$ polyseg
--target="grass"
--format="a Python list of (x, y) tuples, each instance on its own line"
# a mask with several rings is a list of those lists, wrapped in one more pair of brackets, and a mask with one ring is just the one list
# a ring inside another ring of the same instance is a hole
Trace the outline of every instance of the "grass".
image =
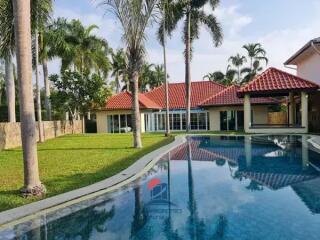
[[(173, 141), (173, 137), (167, 138), (160, 134), (143, 134), (142, 139), (144, 148), (140, 149), (136, 149), (132, 148), (132, 134), (117, 134), (113, 135), (107, 134), (87, 134), (85, 135), (70, 135), (57, 138), (38, 145), (38, 152), (40, 176), (48, 191), (46, 197), (49, 197), (92, 184), (114, 175), (129, 166), (145, 154)], [(0, 212), (9, 209), (33, 202), (39, 200), (33, 198), (25, 199), (20, 196), (19, 191), (23, 184), (23, 169), (22, 152), (20, 148), (10, 150), (0, 151)]]

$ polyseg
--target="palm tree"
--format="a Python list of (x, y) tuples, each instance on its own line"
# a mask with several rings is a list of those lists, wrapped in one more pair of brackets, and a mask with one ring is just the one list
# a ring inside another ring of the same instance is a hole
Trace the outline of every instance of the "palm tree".
[(24, 187), (22, 191), (24, 195), (33, 195), (38, 196), (44, 193), (45, 189), (40, 181), (39, 175), (37, 153), (34, 108), (32, 88), (32, 62), (31, 39), (31, 33), (30, 0), (26, 0), (22, 1), (18, 0), (12, 0), (13, 8), (16, 50), (17, 68), (19, 83), (20, 106), (21, 130), (24, 165)]
[[(170, 2), (168, 8), (171, 11), (167, 11), (166, 15), (168, 15), (166, 27), (169, 36), (176, 28), (180, 20), (184, 19), (183, 36), (183, 41), (185, 45), (185, 49), (184, 53), (185, 57), (185, 72), (186, 94), (186, 127), (187, 133), (190, 129), (191, 92), (191, 71), (190, 67), (191, 57), (191, 46), (194, 40), (198, 39), (201, 25), (203, 25), (207, 28), (211, 35), (215, 46), (219, 46), (222, 41), (222, 31), (221, 27), (216, 18), (213, 14), (207, 14), (204, 10), (204, 6), (208, 4), (213, 11), (216, 8), (220, 1), (218, 0), (206, 0), (196, 1), (187, 0), (183, 1), (174, 1)], [(162, 22), (159, 28), (164, 27)]]
[(158, 36), (158, 40), (162, 46), (163, 48), (163, 56), (164, 76), (165, 103), (166, 107), (166, 131), (165, 135), (168, 136), (170, 135), (170, 130), (169, 123), (170, 125), (169, 112), (169, 88), (167, 76), (167, 67), (166, 46), (166, 38), (168, 34), (167, 29), (167, 25), (169, 25), (169, 21), (171, 21), (171, 13), (168, 7), (169, 7), (169, 1), (172, 2), (169, 0), (162, 0), (158, 6), (162, 14), (160, 27), (159, 29)]
[(140, 113), (138, 96), (139, 86), (139, 73), (143, 64), (145, 53), (145, 40), (146, 36), (145, 31), (148, 26), (154, 18), (154, 10), (158, 0), (102, 0), (101, 4), (106, 6), (111, 10), (121, 23), (123, 30), (123, 39), (126, 45), (126, 50), (128, 61), (128, 76), (131, 82), (133, 94), (132, 102), (133, 110), (133, 125), (134, 147), (138, 148), (142, 148), (141, 134)]
[(246, 57), (244, 56), (242, 56), (238, 53), (237, 55), (233, 56), (230, 57), (228, 61), (232, 63), (232, 65), (236, 67), (237, 71), (237, 82), (240, 83), (241, 81), (241, 72), (240, 68), (246, 61)]
[(241, 70), (241, 74), (245, 74), (241, 83), (241, 84), (245, 84), (249, 82), (263, 70), (263, 67), (260, 66), (260, 62), (257, 60), (256, 59), (253, 63), (253, 67), (251, 68), (244, 68)]
[(152, 80), (154, 73), (152, 68), (154, 67), (154, 64), (144, 63), (141, 68), (139, 82), (139, 90), (142, 92), (147, 92), (151, 87)]
[(3, 68), (2, 62), (0, 59), (0, 107), (2, 104), (2, 97), (5, 92), (5, 76), (2, 66)]
[(120, 49), (115, 52), (116, 53), (112, 52), (111, 54), (112, 62), (111, 60), (112, 70), (112, 75), (115, 79), (116, 88), (116, 92), (119, 93), (121, 89), (120, 83), (122, 79), (123, 81), (127, 66), (126, 56), (124, 51), (122, 50), (124, 49)]
[(154, 68), (152, 78), (150, 83), (150, 88), (153, 89), (160, 86), (165, 82), (168, 77), (168, 74), (166, 77), (166, 72), (164, 66), (162, 65), (154, 65)]
[(6, 92), (8, 111), (8, 122), (16, 122), (15, 103), (15, 86), (12, 60), (15, 49), (14, 29), (13, 20), (13, 7), (11, 1), (0, 0), (0, 5), (0, 57), (5, 60), (5, 78)]
[(266, 56), (266, 52), (260, 43), (254, 43), (250, 44), (247, 44), (242, 47), (247, 51), (248, 56), (250, 60), (250, 68), (253, 69), (253, 65), (254, 61), (265, 61), (266, 65), (268, 63), (268, 59)]
[(203, 79), (207, 79), (211, 81), (214, 81), (226, 86), (229, 86), (235, 82), (235, 76), (237, 75), (237, 71), (233, 69), (232, 70), (230, 66), (228, 66), (226, 72), (227, 73), (224, 73), (220, 71), (218, 71), (211, 73), (206, 74), (203, 78)]

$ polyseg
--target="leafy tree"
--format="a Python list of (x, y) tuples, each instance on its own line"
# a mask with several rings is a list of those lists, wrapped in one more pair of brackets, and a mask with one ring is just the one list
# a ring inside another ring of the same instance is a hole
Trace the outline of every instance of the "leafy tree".
[(168, 16), (165, 26), (163, 20), (160, 25), (159, 32), (160, 36), (162, 33), (161, 29), (165, 27), (169, 36), (176, 28), (181, 19), (184, 21), (183, 32), (183, 41), (185, 45), (185, 49), (184, 53), (185, 57), (185, 69), (186, 97), (187, 108), (186, 109), (187, 112), (186, 117), (186, 128), (188, 132), (190, 129), (190, 121), (191, 99), (191, 71), (190, 67), (191, 57), (192, 44), (195, 40), (199, 38), (200, 28), (201, 26), (205, 26), (211, 35), (213, 42), (215, 46), (219, 46), (222, 41), (222, 31), (221, 27), (216, 18), (213, 14), (207, 14), (204, 10), (204, 6), (208, 4), (211, 8), (211, 10), (215, 10), (220, 1), (218, 0), (185, 0), (181, 1), (173, 1), (169, 2), (168, 10), (166, 14)]
[(154, 74), (152, 69), (154, 66), (154, 64), (143, 63), (140, 73), (139, 86), (139, 90), (142, 92), (147, 92), (149, 90), (151, 81), (152, 81), (153, 75)]
[(260, 62), (257, 60), (253, 62), (253, 67), (251, 68), (244, 68), (241, 70), (241, 74), (245, 74), (241, 83), (242, 84), (248, 83), (249, 82), (263, 70), (263, 67), (261, 67)]
[(138, 96), (139, 88), (139, 77), (142, 66), (144, 62), (145, 54), (145, 49), (146, 29), (154, 19), (155, 15), (155, 8), (158, 1), (156, 0), (101, 0), (101, 4), (107, 7), (118, 19), (121, 24), (123, 32), (123, 39), (126, 46), (126, 51), (128, 62), (128, 77), (132, 86), (133, 98), (132, 104), (133, 108), (133, 125), (134, 147), (138, 148), (142, 148), (141, 134), (140, 113)]
[(234, 67), (236, 67), (237, 77), (237, 82), (240, 83), (241, 83), (241, 71), (240, 69), (242, 65), (246, 62), (246, 57), (241, 55), (238, 53), (237, 55), (233, 56), (230, 57), (228, 61), (231, 62)]
[(50, 80), (51, 80), (55, 88), (54, 94), (51, 97), (53, 105), (58, 107), (59, 110), (63, 110), (69, 112), (72, 120), (74, 120), (78, 111), (83, 115), (89, 111), (93, 109), (105, 105), (105, 99), (111, 94), (109, 90), (105, 87), (105, 82), (101, 76), (97, 74), (90, 74), (87, 72), (82, 74), (78, 72), (67, 70), (60, 77), (56, 74), (50, 76)]
[(165, 83), (166, 79), (168, 79), (169, 76), (167, 75), (166, 77), (166, 72), (163, 65), (155, 65), (154, 68), (153, 72), (153, 76), (150, 83), (150, 88), (153, 89), (160, 86), (164, 83)]

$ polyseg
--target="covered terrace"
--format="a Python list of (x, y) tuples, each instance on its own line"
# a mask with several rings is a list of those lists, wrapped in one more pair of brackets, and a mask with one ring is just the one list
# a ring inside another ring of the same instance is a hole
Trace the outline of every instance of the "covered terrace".
[[(308, 95), (316, 92), (320, 88), (317, 84), (280, 70), (273, 68), (269, 68), (249, 83), (241, 88), (237, 93), (238, 97), (244, 98), (244, 128), (246, 133), (276, 133), (274, 134), (283, 133), (308, 133)], [(285, 97), (287, 102), (287, 109), (288, 119), (286, 124), (279, 124), (275, 125), (271, 124), (256, 124), (252, 121), (251, 98), (258, 98), (261, 97), (273, 97), (278, 98)]]

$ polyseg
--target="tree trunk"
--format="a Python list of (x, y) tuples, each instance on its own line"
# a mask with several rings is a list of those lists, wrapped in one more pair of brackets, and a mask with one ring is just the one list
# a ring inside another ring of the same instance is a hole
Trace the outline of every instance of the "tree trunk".
[(12, 57), (10, 54), (9, 56), (5, 58), (5, 74), (6, 88), (6, 92), (8, 111), (8, 122), (16, 122), (15, 103), (15, 86), (13, 70)]
[(139, 98), (139, 83), (138, 85), (139, 76), (137, 71), (135, 71), (132, 75), (133, 84), (132, 91), (132, 98), (133, 116), (132, 120), (133, 124), (133, 128), (134, 146), (136, 148), (142, 148), (141, 133), (141, 123), (140, 116), (139, 101), (138, 96)]
[(45, 89), (45, 100), (46, 116), (48, 121), (51, 121), (52, 119), (51, 110), (50, 93), (50, 83), (48, 75), (48, 70), (47, 61), (48, 60), (44, 59), (42, 64), (43, 68), (44, 85)]
[(38, 30), (36, 30), (35, 33), (35, 40), (34, 38), (35, 44), (35, 69), (36, 87), (36, 98), (37, 112), (38, 128), (39, 138), (39, 142), (44, 142), (43, 126), (42, 122), (41, 105), (41, 97), (39, 79), (39, 68), (38, 70), (39, 64), (39, 49)]
[(191, 112), (190, 114), (191, 108), (191, 71), (190, 67), (191, 41), (190, 37), (191, 25), (191, 16), (190, 11), (187, 11), (186, 16), (187, 26), (186, 39), (185, 37), (186, 42), (185, 59), (185, 74), (186, 94), (186, 131), (189, 132), (191, 128)]
[(120, 85), (119, 78), (119, 74), (117, 71), (115, 77), (116, 88), (116, 92), (117, 94), (120, 93)]
[(41, 183), (39, 176), (36, 140), (36, 127), (34, 111), (34, 107), (32, 85), (32, 65), (31, 42), (30, 10), (30, 0), (13, 0), (14, 20), (16, 48), (16, 54), (19, 84), (20, 106), (21, 130), (24, 166), (24, 188), (22, 191), (24, 195), (32, 195), (41, 196), (45, 191), (45, 189)]
[(168, 85), (167, 72), (167, 68), (166, 49), (166, 15), (165, 8), (166, 10), (166, 6), (164, 3), (163, 10), (164, 25), (163, 28), (163, 49), (164, 67), (164, 71), (165, 79), (164, 77), (165, 95), (166, 113), (166, 136), (169, 136), (170, 134), (170, 130), (169, 107), (169, 92)]

